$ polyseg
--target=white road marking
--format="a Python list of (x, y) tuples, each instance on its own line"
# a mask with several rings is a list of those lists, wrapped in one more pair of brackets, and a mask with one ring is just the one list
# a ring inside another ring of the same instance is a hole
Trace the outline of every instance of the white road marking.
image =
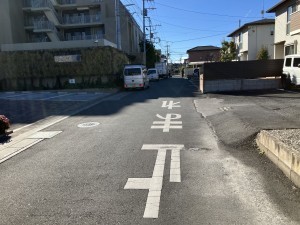
[(42, 99), (39, 100), (46, 100), (55, 98), (59, 98), (64, 96), (73, 95), (73, 93), (68, 93), (66, 94), (62, 94), (50, 97), (49, 97)]
[(163, 101), (162, 108), (166, 108), (170, 109), (181, 107), (181, 106), (177, 104), (180, 104), (180, 102), (169, 101), (169, 103), (168, 105), (168, 101)]
[(171, 128), (172, 129), (182, 129), (182, 121), (170, 121), (172, 120), (176, 120), (181, 118), (181, 115), (179, 114), (167, 114), (166, 117), (163, 117), (158, 114), (156, 116), (160, 119), (165, 120), (163, 121), (155, 121), (153, 122), (153, 126), (151, 126), (151, 129), (162, 129), (164, 133), (165, 132), (169, 132)]
[(142, 190), (147, 189), (149, 190), (144, 213), (143, 218), (158, 218), (160, 201), (161, 192), (163, 184), (164, 166), (165, 166), (166, 152), (167, 150), (171, 150), (171, 155), (170, 178), (170, 182), (181, 182), (180, 161), (180, 150), (184, 149), (184, 145), (161, 145), (155, 144), (153, 145), (143, 145), (142, 150), (156, 150), (158, 151), (156, 160), (152, 176), (152, 178), (129, 178), (124, 188), (125, 189), (138, 189)]

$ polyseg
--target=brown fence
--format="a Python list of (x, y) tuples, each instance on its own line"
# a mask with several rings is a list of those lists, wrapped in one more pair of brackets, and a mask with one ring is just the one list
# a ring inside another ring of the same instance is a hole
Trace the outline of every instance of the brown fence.
[(264, 77), (270, 77), (281, 76), (282, 72), (283, 63), (283, 59), (278, 59), (274, 60), (266, 60), (244, 61), (230, 62), (226, 62), (204, 63), (204, 69), (203, 76), (204, 80), (212, 80), (235, 79), (254, 79)]

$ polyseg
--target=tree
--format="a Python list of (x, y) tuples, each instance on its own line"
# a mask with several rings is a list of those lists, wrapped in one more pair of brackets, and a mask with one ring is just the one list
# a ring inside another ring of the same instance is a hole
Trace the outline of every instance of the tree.
[[(156, 61), (157, 63), (157, 54), (156, 54), (157, 52), (155, 48), (155, 47), (151, 41), (150, 43), (147, 39), (146, 41), (146, 66), (147, 68), (151, 68), (154, 67), (155, 63)], [(141, 52), (144, 52), (143, 47), (143, 42), (140, 42)]]
[(257, 60), (265, 60), (269, 59), (269, 55), (267, 47), (263, 46), (260, 50), (257, 55)]
[(221, 52), (221, 60), (222, 62), (226, 62), (230, 61), (235, 60), (237, 56), (236, 51), (236, 47), (234, 42), (232, 41), (229, 42), (224, 40), (222, 43)]

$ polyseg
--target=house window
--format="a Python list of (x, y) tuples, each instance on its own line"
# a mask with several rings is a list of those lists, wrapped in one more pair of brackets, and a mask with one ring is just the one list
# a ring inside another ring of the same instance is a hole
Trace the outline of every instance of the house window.
[(298, 5), (294, 4), (290, 6), (289, 6), (287, 10), (287, 23), (286, 34), (290, 34), (290, 26), (291, 18), (291, 14), (297, 11), (297, 6)]
[(288, 45), (290, 46), (286, 46), (285, 49), (285, 55), (289, 55), (294, 54), (295, 49), (294, 45)]

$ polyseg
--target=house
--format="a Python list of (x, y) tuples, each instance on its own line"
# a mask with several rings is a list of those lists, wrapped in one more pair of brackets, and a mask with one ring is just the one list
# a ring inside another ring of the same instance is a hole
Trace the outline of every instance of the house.
[(274, 58), (274, 41), (275, 19), (264, 19), (248, 23), (247, 23), (237, 29), (227, 36), (232, 38), (232, 39), (236, 45), (239, 60), (242, 61), (252, 60), (256, 60), (258, 52), (263, 48), (267, 48), (269, 54), (269, 58), (272, 59)]
[(1, 29), (0, 38), (1, 51), (11, 51), (34, 50), (50, 49), (73, 48), (84, 48), (102, 46), (112, 46), (132, 55), (141, 51), (139, 44), (143, 37), (143, 34), (138, 24), (123, 4), (119, 0), (115, 1), (107, 0), (12, 0), (0, 0), (0, 25)]
[(271, 13), (275, 13), (275, 36), (274, 45), (275, 43), (274, 53), (275, 59), (282, 59), (285, 55), (294, 54), (300, 54), (300, 5), (299, 1), (295, 0), (282, 0), (277, 4), (275, 5), (266, 12)]
[(215, 46), (198, 46), (188, 50), (187, 49), (189, 67), (190, 66), (196, 67), (200, 65), (201, 65), (205, 62), (219, 61), (220, 59), (220, 48)]

